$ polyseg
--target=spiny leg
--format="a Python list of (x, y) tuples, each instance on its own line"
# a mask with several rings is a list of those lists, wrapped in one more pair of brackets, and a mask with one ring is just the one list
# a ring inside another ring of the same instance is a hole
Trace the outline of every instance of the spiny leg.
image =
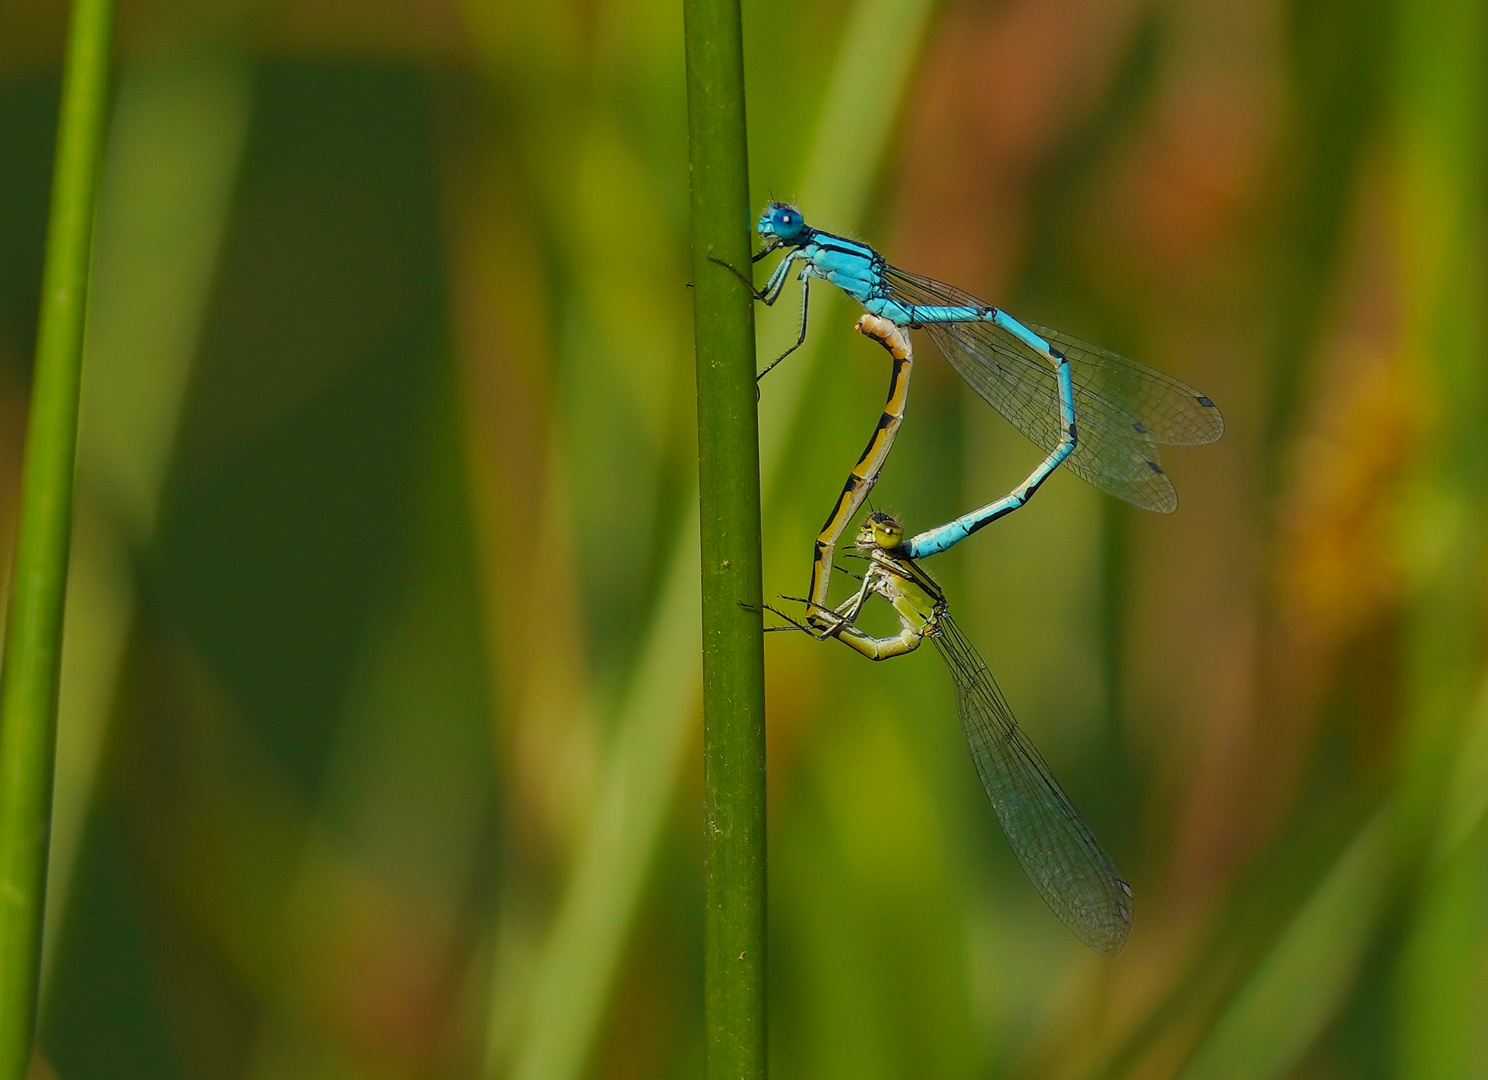
[[(772, 272), (764, 288), (756, 288), (751, 274), (747, 274), (726, 261), (717, 257), (710, 251), (707, 257), (713, 262), (727, 269), (745, 284), (756, 301), (772, 306), (778, 298), (787, 279), (790, 267), (800, 256), (798, 252), (791, 251)], [(770, 254), (774, 249), (767, 248), (751, 258), (751, 265)]]
[(728, 262), (715, 256), (710, 252), (707, 258), (728, 270), (743, 282), (748, 288), (752, 296), (756, 301), (765, 303), (769, 305), (774, 303), (774, 298), (767, 299), (768, 288), (762, 289), (755, 286), (752, 277), (746, 274)]
[[(798, 338), (791, 346), (767, 365), (755, 378), (759, 381), (803, 344), (807, 336), (809, 295), (809, 278), (802, 277), (802, 294), (801, 317)], [(769, 299), (759, 298), (766, 304), (772, 304), (779, 294), (778, 289), (774, 298)]]

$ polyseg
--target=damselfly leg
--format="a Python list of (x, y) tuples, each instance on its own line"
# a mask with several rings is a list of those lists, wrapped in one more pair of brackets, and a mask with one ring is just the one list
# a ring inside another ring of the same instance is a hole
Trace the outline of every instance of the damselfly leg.
[[(786, 251), (764, 291), (774, 299), (795, 261), (801, 261), (801, 279), (816, 277), (835, 283), (872, 313), (901, 326), (923, 327), (949, 362), (973, 389), (1023, 434), (1092, 485), (1143, 508), (1167, 514), (1177, 508), (1176, 490), (1161, 465), (1158, 446), (1210, 444), (1222, 435), (1225, 422), (1212, 400), (1175, 378), (1045, 326), (1023, 322), (955, 287), (898, 269), (866, 244), (807, 226), (796, 207), (771, 202), (756, 226), (769, 251)], [(1072, 440), (1065, 419), (1065, 399), (1071, 399), (1080, 423), (1078, 440)], [(936, 537), (947, 547), (970, 533), (953, 531)]]
[[(1023, 869), (1051, 910), (1080, 941), (1103, 955), (1114, 956), (1123, 949), (1132, 925), (1132, 891), (1017, 721), (984, 661), (952, 618), (942, 589), (904, 550), (902, 528), (887, 514), (873, 513), (858, 534), (857, 546), (869, 556), (870, 569), (858, 594), (838, 608), (833, 636), (866, 657), (880, 661), (914, 651), (928, 638), (951, 673), (964, 735), (984, 790)], [(902, 627), (898, 635), (875, 637), (854, 625), (865, 602), (872, 595), (884, 597), (894, 608)]]

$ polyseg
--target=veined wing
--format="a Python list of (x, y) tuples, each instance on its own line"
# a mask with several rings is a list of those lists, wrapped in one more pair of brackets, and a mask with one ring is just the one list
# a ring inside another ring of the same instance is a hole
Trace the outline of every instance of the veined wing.
[(1108, 402), (1119, 403), (1125, 411), (1139, 418), (1157, 444), (1182, 446), (1203, 445), (1217, 441), (1224, 434), (1224, 419), (1219, 409), (1208, 398), (1189, 385), (1162, 372), (1055, 329), (1027, 321), (1023, 324), (1051, 343), (1070, 359), (1075, 387), (1085, 387), (1091, 395)]
[(1025, 872), (1052, 911), (1081, 942), (1102, 955), (1115, 956), (1123, 949), (1131, 928), (1132, 896), (1130, 888), (1052, 774), (1039, 752), (1023, 733), (981, 657), (948, 615), (942, 615), (932, 640), (952, 673), (963, 730), (985, 791)]
[[(1029, 328), (1052, 342), (1070, 358), (1079, 442), (1064, 466), (1100, 489), (1145, 509), (1168, 514), (1177, 508), (1177, 493), (1161, 466), (1157, 444), (1186, 445), (1215, 441), (1223, 431), (1223, 418), (1206, 397), (1174, 378), (1053, 330), (1029, 324)], [(925, 322), (924, 328), (961, 377), (1016, 428), (1048, 453), (1062, 440), (1056, 376), (1048, 360), (1017, 337), (993, 323), (979, 320), (959, 323)], [(888, 266), (885, 275), (891, 297), (905, 305), (986, 307), (979, 299), (951, 286)]]

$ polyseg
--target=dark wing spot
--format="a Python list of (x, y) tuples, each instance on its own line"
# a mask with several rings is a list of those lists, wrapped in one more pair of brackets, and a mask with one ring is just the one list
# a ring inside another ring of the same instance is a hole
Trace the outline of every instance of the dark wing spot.
[(1201, 406), (1208, 408), (1215, 408), (1214, 403), (1208, 397), (1200, 395), (1196, 399)]
[(1158, 463), (1148, 459), (1147, 463), (1154, 473), (1161, 475), (1163, 474), (1163, 470)]
[(1133, 425), (1134, 429), (1139, 433), (1144, 435), (1148, 433), (1148, 429), (1140, 422), (1134, 422)]

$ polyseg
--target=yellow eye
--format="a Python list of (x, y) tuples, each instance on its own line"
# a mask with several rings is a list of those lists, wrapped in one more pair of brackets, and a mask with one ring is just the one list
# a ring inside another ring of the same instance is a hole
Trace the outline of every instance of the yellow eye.
[(875, 511), (865, 519), (859, 533), (858, 543), (865, 546), (869, 545), (886, 549), (893, 549), (899, 547), (903, 540), (903, 531), (898, 521), (888, 514), (880, 511)]

